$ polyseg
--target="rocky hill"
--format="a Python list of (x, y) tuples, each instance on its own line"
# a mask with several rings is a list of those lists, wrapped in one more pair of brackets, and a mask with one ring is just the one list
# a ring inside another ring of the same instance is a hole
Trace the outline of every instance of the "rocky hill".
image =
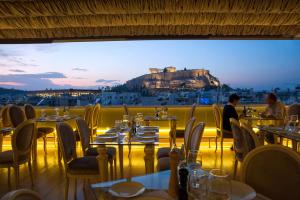
[(168, 67), (161, 70), (156, 68), (150, 68), (150, 73), (141, 76), (130, 80), (126, 82), (127, 88), (131, 89), (139, 89), (143, 88), (151, 90), (162, 89), (176, 90), (177, 89), (199, 89), (209, 87), (214, 87), (219, 86), (219, 82), (217, 78), (210, 74), (209, 70), (201, 69), (182, 70), (178, 70), (174, 67)]

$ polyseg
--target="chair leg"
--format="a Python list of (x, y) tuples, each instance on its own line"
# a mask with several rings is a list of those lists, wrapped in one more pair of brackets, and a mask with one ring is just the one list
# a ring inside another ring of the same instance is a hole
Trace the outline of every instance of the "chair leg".
[(75, 184), (74, 189), (74, 200), (78, 199), (77, 198), (77, 178), (75, 178), (74, 181), (74, 186)]
[(113, 159), (111, 159), (109, 160), (110, 170), (110, 177), (112, 181), (113, 179)]
[(8, 167), (8, 186), (10, 191), (11, 187), (11, 182), (10, 177), (11, 179), (11, 174), (10, 176), (11, 172), (10, 167)]
[(210, 138), (208, 138), (209, 142), (209, 148), (211, 148)]
[(34, 186), (33, 177), (32, 170), (31, 161), (28, 161), (28, 168), (31, 181), (31, 186), (33, 187)]
[(0, 134), (0, 152), (2, 152), (3, 138), (3, 134)]
[(236, 159), (235, 158), (234, 168), (234, 172), (233, 179), (236, 179), (237, 169), (238, 164), (238, 160)]
[(215, 137), (215, 153), (217, 151), (218, 145), (218, 137)]
[(68, 196), (69, 182), (69, 177), (66, 177), (65, 184), (65, 190), (64, 199), (67, 200), (68, 200)]
[(117, 178), (117, 167), (116, 156), (115, 156), (113, 161), (114, 165), (114, 176), (116, 180)]
[(47, 150), (46, 146), (47, 142), (46, 140), (46, 136), (47, 135), (43, 136), (43, 140), (44, 152), (45, 156), (47, 154)]
[(223, 138), (221, 136), (221, 158), (223, 155)]
[(19, 166), (17, 165), (18, 166), (14, 166), (15, 178), (15, 188), (17, 189), (19, 186)]

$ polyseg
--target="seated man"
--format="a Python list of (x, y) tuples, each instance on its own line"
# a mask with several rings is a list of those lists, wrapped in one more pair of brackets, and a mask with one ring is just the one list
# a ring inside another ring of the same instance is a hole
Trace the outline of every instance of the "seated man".
[(226, 138), (231, 138), (233, 137), (231, 131), (230, 118), (235, 118), (233, 119), (239, 120), (239, 117), (235, 109), (235, 106), (239, 103), (240, 99), (240, 97), (239, 96), (235, 94), (231, 94), (229, 97), (229, 101), (228, 104), (225, 105), (223, 111), (223, 137)]
[[(284, 119), (285, 115), (285, 109), (283, 104), (277, 100), (277, 98), (275, 94), (274, 93), (270, 93), (266, 96), (266, 100), (267, 106), (262, 114), (262, 117), (266, 117), (278, 119)], [(274, 137), (272, 133), (265, 133), (265, 138), (268, 143), (274, 144), (275, 142)]]
[(277, 101), (277, 98), (275, 94), (273, 93), (269, 93), (266, 98), (267, 108), (266, 106), (264, 113), (263, 111), (262, 116), (267, 117), (278, 119), (284, 119), (285, 109), (284, 111), (284, 106), (281, 102)]

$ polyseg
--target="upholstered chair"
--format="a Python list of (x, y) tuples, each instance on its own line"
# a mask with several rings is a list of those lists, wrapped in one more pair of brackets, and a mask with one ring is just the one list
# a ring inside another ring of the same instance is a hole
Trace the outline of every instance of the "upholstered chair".
[(8, 114), (8, 110), (10, 105), (5, 105), (7, 106), (2, 107), (0, 111), (0, 117), (2, 120), (2, 128), (6, 128), (7, 129), (2, 129), (0, 135), (0, 152), (2, 152), (2, 148), (3, 140), (4, 136), (6, 136), (12, 133), (12, 129), (10, 128), (12, 128), (10, 122)]
[[(98, 156), (97, 147), (91, 147), (90, 144), (90, 130), (85, 120), (81, 119), (82, 118), (77, 118), (76, 121), (77, 129), (79, 133), (82, 150), (84, 156)], [(108, 163), (109, 161), (110, 167), (111, 179), (113, 179), (113, 175), (115, 173), (115, 177), (117, 172), (116, 165), (116, 148), (114, 147), (107, 147)], [(114, 168), (114, 173), (113, 172), (113, 166)]]
[(267, 197), (273, 200), (291, 200), (300, 199), (300, 155), (296, 152), (289, 148), (281, 145), (267, 145), (263, 146), (260, 146), (248, 153), (243, 162), (242, 167), (241, 180), (252, 187), (257, 193)]
[(215, 120), (216, 125), (216, 129), (217, 133), (215, 140), (216, 146), (216, 150), (214, 151), (217, 151), (218, 145), (218, 138), (220, 138), (221, 152), (221, 157), (223, 154), (223, 146), (224, 138), (228, 138), (228, 135), (232, 135), (232, 133), (227, 131), (223, 129), (223, 125), (222, 124), (223, 118), (221, 109), (218, 104), (213, 104), (212, 109), (213, 107), (213, 112)]
[[(196, 106), (196, 104), (192, 104), (194, 105), (191, 105), (187, 116), (186, 121), (187, 122), (194, 117)], [(176, 131), (176, 137), (184, 137), (185, 133), (185, 129), (183, 129), (177, 128)]]
[(56, 129), (57, 131), (59, 144), (61, 151), (63, 159), (66, 179), (65, 182), (65, 200), (69, 199), (68, 198), (69, 179), (72, 178), (75, 180), (74, 199), (78, 198), (76, 195), (77, 191), (77, 178), (86, 179), (94, 179), (99, 177), (99, 172), (98, 161), (95, 156), (89, 156), (77, 157), (76, 148), (76, 140), (75, 135), (72, 128), (68, 124), (64, 123), (57, 123)]
[(8, 193), (4, 195), (1, 199), (2, 200), (42, 200), (42, 199), (38, 193), (32, 190), (26, 189), (18, 189), (20, 190), (15, 190)]
[(33, 185), (33, 181), (31, 165), (31, 152), (33, 141), (35, 137), (36, 131), (36, 126), (34, 121), (32, 120), (26, 120), (18, 125), (14, 131), (12, 135), (11, 142), (12, 150), (5, 151), (0, 153), (0, 168), (8, 168), (8, 184), (10, 187), (10, 169), (13, 168), (15, 172), (15, 179), (16, 187), (20, 186), (19, 185), (19, 165), (25, 164), (27, 163), (28, 165), (29, 173), (31, 181), (32, 186)]
[(10, 123), (13, 128), (15, 128), (20, 124), (25, 121), (26, 118), (25, 115), (24, 111), (18, 106), (14, 105), (12, 105), (8, 107), (8, 115)]
[(230, 122), (232, 131), (234, 145), (233, 146), (235, 153), (234, 173), (234, 179), (236, 176), (237, 169), (238, 165), (238, 162), (242, 162), (244, 158), (248, 151), (247, 145), (244, 138), (243, 133), (243, 132), (238, 121), (232, 118), (230, 118)]
[[(37, 133), (36, 137), (37, 139), (42, 138), (43, 140), (44, 151), (45, 155), (47, 151), (47, 146), (46, 148), (47, 142), (47, 135), (52, 133), (54, 132), (54, 128), (50, 127), (46, 127), (42, 126), (37, 128)], [(31, 105), (27, 104), (24, 106), (25, 114), (27, 119), (31, 119), (36, 120), (36, 113), (35, 108)], [(37, 141), (35, 141), (35, 147), (33, 148), (36, 148), (37, 144), (36, 146)]]
[[(188, 121), (186, 124), (184, 136), (184, 150), (185, 152), (189, 151), (187, 149), (189, 145), (190, 139), (190, 138), (194, 124), (194, 123), (196, 119), (194, 117), (189, 120)], [(157, 159), (165, 157), (168, 157), (169, 155), (169, 153), (171, 149), (170, 147), (162, 147), (158, 149), (157, 155)]]
[[(188, 143), (187, 151), (192, 150), (199, 150), (200, 145), (202, 138), (205, 126), (205, 123), (201, 122), (194, 127), (191, 134), (190, 139)], [(162, 171), (170, 169), (170, 157), (161, 157), (163, 158), (159, 158), (157, 164), (157, 169), (158, 171)]]

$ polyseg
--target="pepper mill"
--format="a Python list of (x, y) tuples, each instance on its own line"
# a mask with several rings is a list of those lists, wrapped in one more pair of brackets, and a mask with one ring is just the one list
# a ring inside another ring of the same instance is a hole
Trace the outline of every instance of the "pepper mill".
[(174, 148), (170, 151), (169, 156), (170, 154), (170, 168), (171, 172), (170, 173), (169, 188), (168, 192), (171, 197), (176, 198), (178, 195), (178, 176), (177, 169), (180, 159), (180, 149), (176, 148)]

